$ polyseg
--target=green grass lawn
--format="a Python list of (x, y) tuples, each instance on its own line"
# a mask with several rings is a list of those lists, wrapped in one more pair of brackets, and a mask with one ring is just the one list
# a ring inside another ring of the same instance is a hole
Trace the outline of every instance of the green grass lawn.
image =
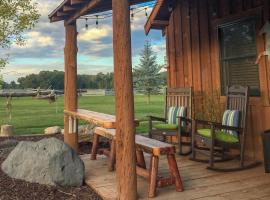
[[(45, 128), (51, 126), (59, 126), (63, 127), (63, 97), (59, 97), (55, 103), (49, 104), (49, 102), (45, 100), (38, 100), (26, 97), (19, 98), (12, 98), (12, 118), (10, 122), (6, 112), (6, 98), (0, 98), (0, 125), (5, 124), (10, 124), (14, 126), (15, 130), (15, 134), (19, 135), (28, 134), (39, 134), (43, 133)], [(162, 116), (163, 110), (164, 99), (162, 95), (156, 95), (151, 97), (151, 102), (148, 106), (146, 96), (135, 96), (135, 117), (141, 121), (146, 120), (146, 115), (151, 115)], [(90, 96), (88, 97), (79, 97), (79, 107), (85, 109), (111, 114), (114, 114), (114, 96)], [(137, 128), (137, 132), (147, 132), (147, 122), (141, 122), (139, 127)]]

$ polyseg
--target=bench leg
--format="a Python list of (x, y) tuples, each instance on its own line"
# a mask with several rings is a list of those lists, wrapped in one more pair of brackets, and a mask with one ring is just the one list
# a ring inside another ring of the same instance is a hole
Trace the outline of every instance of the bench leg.
[(183, 188), (181, 179), (179, 171), (177, 165), (175, 158), (175, 155), (173, 154), (168, 154), (167, 157), (170, 170), (172, 175), (175, 180), (175, 183), (176, 191), (180, 192), (183, 191)]
[(158, 171), (158, 167), (159, 157), (155, 156), (153, 156), (151, 157), (150, 172), (150, 179), (149, 192), (148, 196), (151, 198), (156, 196), (157, 180)]
[(98, 149), (99, 139), (99, 135), (94, 133), (93, 136), (93, 141), (91, 153), (91, 160), (96, 160), (97, 151)]
[(111, 144), (110, 149), (109, 164), (108, 170), (110, 171), (114, 171), (115, 167), (116, 155), (116, 149), (115, 140), (112, 140), (110, 146)]
[(142, 168), (146, 169), (146, 165), (143, 152), (142, 150), (137, 149), (136, 151), (136, 155), (137, 165)]

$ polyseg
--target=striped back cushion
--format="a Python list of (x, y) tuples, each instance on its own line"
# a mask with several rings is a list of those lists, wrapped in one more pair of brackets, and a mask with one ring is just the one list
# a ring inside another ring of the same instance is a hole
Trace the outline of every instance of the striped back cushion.
[[(186, 117), (187, 115), (187, 107), (182, 106), (180, 107), (169, 107), (168, 112), (167, 118), (168, 120), (168, 124), (177, 124), (178, 122), (177, 116)], [(184, 127), (186, 126), (186, 123), (184, 122), (182, 122), (181, 126)]]
[[(239, 127), (240, 119), (240, 111), (238, 110), (225, 110), (224, 115), (223, 113), (222, 125), (224, 125), (234, 127)], [(223, 131), (233, 135), (237, 136), (237, 132), (236, 131), (228, 130), (221, 130)]]

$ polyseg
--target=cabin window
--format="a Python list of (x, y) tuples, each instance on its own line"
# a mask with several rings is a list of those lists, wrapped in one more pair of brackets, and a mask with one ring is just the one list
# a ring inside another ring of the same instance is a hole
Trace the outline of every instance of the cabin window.
[(258, 67), (255, 63), (256, 58), (257, 54), (256, 41), (256, 23), (255, 19), (250, 19), (248, 20), (240, 21), (233, 23), (223, 25), (219, 27), (220, 52), (221, 72), (221, 84), (222, 94), (224, 94), (226, 86), (234, 85), (238, 85), (249, 86), (252, 96), (260, 96), (259, 81), (259, 74)]

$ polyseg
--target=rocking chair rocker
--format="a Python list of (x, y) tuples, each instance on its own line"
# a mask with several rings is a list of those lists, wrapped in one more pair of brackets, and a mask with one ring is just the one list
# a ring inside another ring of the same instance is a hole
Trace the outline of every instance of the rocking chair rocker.
[[(192, 135), (192, 151), (191, 160), (202, 162), (209, 162), (209, 166), (207, 168), (212, 170), (225, 172), (241, 170), (251, 168), (257, 166), (260, 162), (254, 162), (245, 166), (244, 160), (246, 136), (246, 124), (248, 103), (249, 95), (249, 91), (248, 87), (236, 86), (227, 87), (227, 94), (226, 99), (225, 110), (222, 121), (222, 124), (218, 123), (200, 120), (193, 120)], [(220, 162), (227, 161), (237, 159), (239, 160), (239, 167), (225, 168), (220, 168), (215, 166), (215, 162)], [(196, 153), (199, 152), (208, 155), (210, 160), (204, 160), (196, 158)], [(239, 149), (237, 155), (231, 155), (229, 149)], [(197, 125), (202, 125), (210, 128), (203, 128), (199, 129)], [(203, 145), (198, 145), (198, 142), (202, 143)]]

